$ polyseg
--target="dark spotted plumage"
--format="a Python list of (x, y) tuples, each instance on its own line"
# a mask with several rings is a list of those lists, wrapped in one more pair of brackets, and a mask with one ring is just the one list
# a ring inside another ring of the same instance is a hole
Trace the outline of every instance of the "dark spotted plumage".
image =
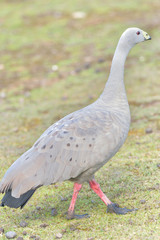
[[(30, 149), (16, 160), (7, 171), (0, 183), (0, 193), (6, 193), (2, 201), (2, 205), (6, 205), (12, 207), (23, 207), (28, 200), (39, 186), (52, 184), (59, 181), (71, 180), (80, 184), (86, 181), (92, 180), (96, 171), (100, 168), (117, 152), (124, 142), (128, 133), (130, 122), (130, 113), (123, 80), (124, 66), (126, 57), (129, 51), (137, 41), (134, 27), (123, 33), (118, 44), (113, 60), (110, 74), (105, 88), (102, 94), (98, 100), (86, 107), (70, 114), (58, 121), (47, 129)], [(132, 43), (130, 36), (134, 37)], [(139, 35), (139, 38), (143, 36)]]

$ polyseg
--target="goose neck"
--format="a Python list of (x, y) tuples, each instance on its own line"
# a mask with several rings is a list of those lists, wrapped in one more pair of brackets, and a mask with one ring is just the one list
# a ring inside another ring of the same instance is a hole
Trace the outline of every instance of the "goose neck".
[(105, 102), (108, 101), (113, 100), (115, 101), (121, 99), (126, 99), (126, 95), (124, 83), (124, 67), (127, 55), (132, 47), (127, 41), (123, 41), (126, 39), (120, 38), (119, 42), (118, 44), (113, 58), (110, 72), (109, 77), (104, 90), (101, 96), (101, 97)]

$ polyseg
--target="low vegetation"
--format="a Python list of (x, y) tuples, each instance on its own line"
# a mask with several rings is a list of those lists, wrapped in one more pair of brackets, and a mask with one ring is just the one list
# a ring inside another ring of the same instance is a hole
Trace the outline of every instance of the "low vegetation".
[[(126, 143), (118, 154), (96, 174), (96, 178), (109, 198), (122, 206), (138, 208), (136, 212), (122, 216), (106, 213), (106, 207), (96, 195), (90, 189), (86, 183), (79, 195), (76, 207), (77, 214), (88, 213), (91, 218), (67, 221), (65, 215), (70, 202), (73, 184), (69, 182), (60, 183), (50, 186), (41, 188), (36, 192), (23, 210), (18, 209), (0, 208), (0, 228), (4, 228), (4, 232), (13, 231), (24, 239), (38, 239), (38, 235), (42, 239), (48, 240), (57, 238), (68, 239), (95, 239), (148, 240), (159, 239), (160, 231), (160, 113), (159, 48), (159, 34), (160, 28), (158, 15), (160, 6), (159, 1), (142, 0), (128, 1), (110, 1), (97, 0), (93, 1), (33, 0), (24, 1), (16, 0), (1, 0), (0, 7), (1, 11), (0, 18), (1, 31), (0, 38), (0, 138), (0, 180), (11, 164), (25, 151), (31, 146), (47, 127), (65, 115), (94, 101), (102, 91), (108, 76), (112, 57), (118, 40), (122, 32), (128, 27), (135, 26), (142, 28), (152, 36), (152, 41), (137, 45), (131, 52), (126, 62), (125, 75), (125, 84), (131, 109), (132, 119), (131, 128)], [(0, 238), (5, 240), (5, 234), (1, 234)], [(27, 222), (23, 226), (22, 221)]]

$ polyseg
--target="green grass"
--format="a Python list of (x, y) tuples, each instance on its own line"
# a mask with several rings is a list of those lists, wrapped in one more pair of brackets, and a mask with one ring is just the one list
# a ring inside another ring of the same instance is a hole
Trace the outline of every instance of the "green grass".
[[(31, 235), (40, 236), (41, 239), (54, 239), (57, 233), (63, 233), (62, 239), (117, 239), (148, 240), (159, 239), (160, 233), (160, 170), (157, 166), (160, 162), (160, 142), (159, 137), (160, 133), (159, 56), (160, 52), (159, 45), (160, 29), (158, 19), (159, 1), (142, 0), (128, 1), (97, 0), (93, 1), (63, 0), (22, 1), (18, 0), (1, 0), (0, 5), (1, 12), (0, 17), (1, 32), (0, 37), (0, 53), (1, 57), (0, 64), (0, 96), (0, 178), (2, 178), (9, 166), (25, 151), (30, 147), (49, 125), (67, 114), (84, 106), (94, 101), (102, 91), (108, 76), (112, 57), (118, 40), (121, 34), (127, 27), (136, 26), (148, 32), (152, 37), (152, 41), (137, 45), (131, 52), (127, 60), (125, 70), (125, 84), (131, 109), (132, 119), (131, 128), (126, 142), (121, 151), (96, 174), (96, 178), (104, 191), (111, 200), (118, 203), (122, 206), (139, 208), (137, 212), (122, 216), (111, 214), (106, 214), (106, 207), (100, 200), (89, 188), (86, 183), (79, 195), (76, 207), (76, 213), (89, 213), (89, 219), (67, 221), (64, 214), (67, 210), (72, 194), (72, 183), (68, 182), (61, 183), (51, 186), (40, 188), (34, 195), (23, 210), (18, 209), (0, 208), (0, 227), (4, 228), (5, 232), (13, 230), (25, 239), (29, 239)], [(84, 11), (87, 16), (82, 19), (73, 19), (72, 15), (74, 11)], [(24, 219), (29, 225), (23, 229), (19, 224)], [(54, 206), (58, 212), (57, 216), (51, 216), (51, 210)], [(51, 67), (56, 64), (59, 68), (57, 72), (53, 72)], [(146, 135), (146, 128), (152, 128), (153, 132)], [(39, 226), (44, 223), (49, 224), (45, 229)], [(67, 197), (68, 201), (61, 201), (61, 196)], [(27, 233), (26, 237), (21, 233), (25, 230)], [(41, 206), (40, 210), (36, 210), (36, 206)], [(147, 201), (142, 205), (141, 200)], [(5, 239), (4, 234), (0, 239)]]

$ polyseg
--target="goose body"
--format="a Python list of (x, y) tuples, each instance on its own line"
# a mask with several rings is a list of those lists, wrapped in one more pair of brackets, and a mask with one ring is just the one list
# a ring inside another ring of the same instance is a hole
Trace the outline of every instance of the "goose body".
[(44, 132), (31, 148), (16, 160), (7, 171), (0, 183), (0, 192), (5, 194), (2, 200), (2, 206), (7, 206), (16, 208), (23, 207), (38, 187), (52, 184), (56, 182), (68, 180), (75, 182), (74, 192), (69, 211), (69, 215), (72, 219), (74, 215), (74, 206), (77, 195), (81, 188), (83, 182), (88, 181), (91, 187), (102, 199), (108, 206), (112, 206), (114, 212), (119, 213), (114, 209), (118, 208), (105, 196), (101, 192), (99, 185), (95, 182), (94, 177), (95, 172), (105, 164), (119, 149), (123, 144), (128, 134), (130, 123), (130, 112), (123, 81), (124, 75), (124, 64), (129, 51), (136, 43), (150, 39), (148, 34), (137, 28), (128, 28), (122, 35), (117, 46), (113, 59), (110, 74), (104, 90), (100, 97), (92, 104), (84, 108), (74, 112), (68, 115), (52, 125)]

